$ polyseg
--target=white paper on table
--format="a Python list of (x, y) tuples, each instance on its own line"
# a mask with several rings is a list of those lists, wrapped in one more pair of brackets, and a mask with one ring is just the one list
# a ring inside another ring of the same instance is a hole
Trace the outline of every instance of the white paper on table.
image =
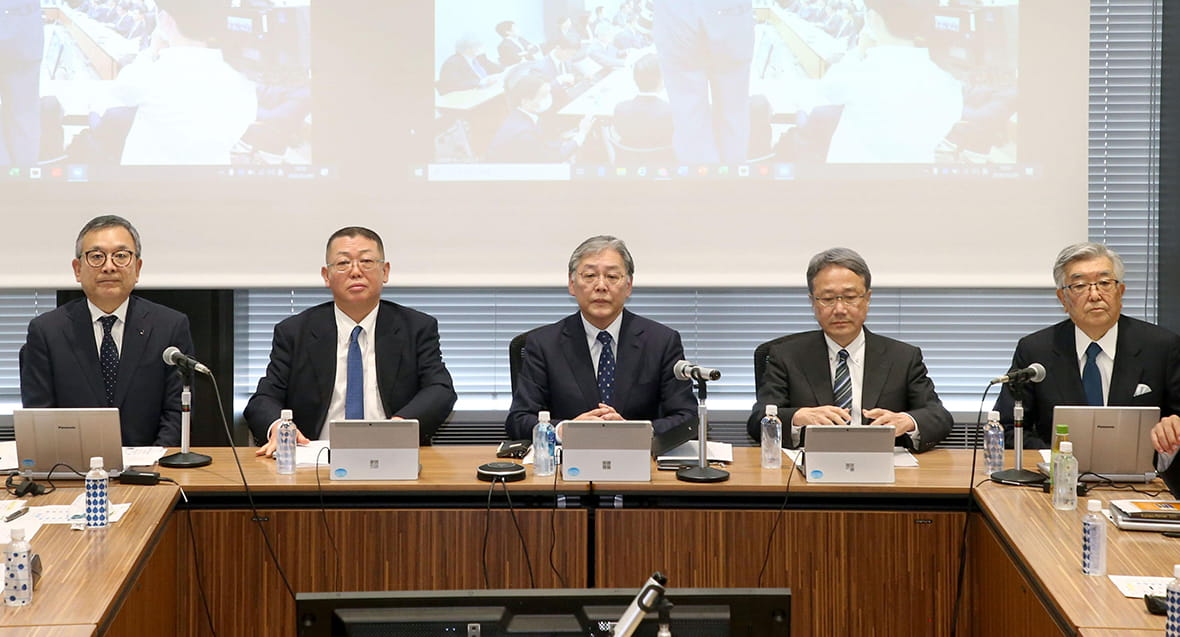
[(319, 459), (319, 464), (325, 467), (329, 465), (329, 455), (326, 451), (321, 457), (320, 453), (322, 449), (330, 449), (329, 441), (319, 440), (314, 440), (305, 445), (300, 445), (296, 447), (296, 467), (315, 467), (317, 464), (317, 456)]
[(151, 466), (157, 463), (159, 459), (165, 455), (167, 451), (166, 447), (156, 446), (147, 446), (143, 447), (122, 447), (123, 463), (123, 467), (128, 467)]
[[(659, 456), (657, 460), (664, 460), (687, 461), (699, 459), (699, 441), (690, 440)], [(718, 462), (733, 463), (733, 457), (732, 444), (718, 441), (709, 441), (706, 446), (708, 462)]]
[(0, 470), (6, 471), (18, 468), (18, 461), (15, 441), (8, 441), (0, 442)]
[(1173, 580), (1169, 577), (1150, 577), (1119, 575), (1107, 575), (1125, 597), (1142, 599), (1145, 594), (1160, 595), (1165, 595), (1168, 584)]
[[(85, 493), (78, 495), (70, 505), (54, 505), (35, 507), (30, 507), (29, 513), (23, 517), (34, 517), (40, 524), (65, 524), (84, 523), (85, 517)], [(109, 519), (111, 523), (118, 522), (129, 509), (132, 503), (111, 503)]]
[[(894, 447), (894, 467), (918, 467), (919, 464), (917, 460), (907, 449), (900, 447)], [(783, 448), (783, 453), (786, 454), (793, 464), (798, 464), (803, 450)]]
[(1047, 463), (1051, 462), (1051, 455), (1052, 449), (1042, 449), (1038, 450), (1041, 456), (1043, 462)]

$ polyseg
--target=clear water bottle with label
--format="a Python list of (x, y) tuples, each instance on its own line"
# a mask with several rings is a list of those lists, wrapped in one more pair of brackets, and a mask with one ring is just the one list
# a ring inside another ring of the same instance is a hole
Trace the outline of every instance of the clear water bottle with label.
[(90, 471), (85, 475), (84, 488), (85, 515), (86, 529), (99, 529), (108, 527), (110, 523), (109, 476), (104, 469), (104, 462), (102, 457), (91, 457), (90, 462)]
[(33, 579), (31, 569), (31, 549), (30, 544), (25, 538), (25, 529), (21, 527), (13, 527), (11, 531), (11, 541), (6, 552), (5, 561), (4, 604), (10, 606), (23, 606), (31, 603), (33, 592)]
[(761, 422), (761, 468), (766, 469), (782, 469), (782, 423), (778, 416), (777, 404), (767, 404), (765, 408), (765, 415)]
[(289, 409), (283, 409), (280, 413), (280, 421), (277, 427), (276, 436), (277, 443), (275, 452), (276, 466), (276, 473), (283, 475), (295, 474), (296, 460), (295, 462), (297, 430), (293, 422), (293, 411)]
[(1060, 510), (1074, 510), (1077, 506), (1077, 494), (1078, 466), (1076, 458), (1072, 455), (1072, 442), (1066, 441), (1061, 443), (1060, 452), (1052, 459), (1051, 476), (1053, 481), (1052, 492), (1052, 499), (1054, 508)]
[(1106, 574), (1106, 521), (1101, 511), (1101, 501), (1096, 499), (1088, 499), (1088, 512), (1083, 519), (1082, 569), (1085, 574), (1098, 576)]
[(1180, 637), (1180, 564), (1175, 564), (1173, 571), (1174, 579), (1168, 584), (1166, 592), (1166, 618), (1165, 633), (1166, 637)]
[(999, 421), (999, 411), (990, 411), (984, 430), (984, 445), (985, 467), (988, 476), (1004, 469), (1004, 430)]
[(534, 476), (549, 476), (554, 474), (556, 470), (555, 454), (556, 440), (555, 427), (551, 424), (550, 411), (541, 411), (538, 415), (538, 421), (533, 430), (533, 439), (532, 443), (534, 468)]
[[(1054, 433), (1052, 437), (1050, 451), (1050, 468), (1054, 459), (1060, 453), (1061, 443), (1069, 441), (1069, 429), (1067, 424), (1055, 424)], [(1052, 485), (1052, 473), (1050, 476), (1050, 485)]]

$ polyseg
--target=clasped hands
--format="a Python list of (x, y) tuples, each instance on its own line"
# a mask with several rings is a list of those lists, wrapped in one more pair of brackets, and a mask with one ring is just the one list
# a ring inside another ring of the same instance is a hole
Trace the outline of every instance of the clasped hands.
[[(800, 427), (812, 425), (847, 425), (851, 420), (850, 410), (831, 405), (815, 407), (800, 408), (794, 413), (791, 424)], [(871, 426), (892, 426), (895, 430), (895, 435), (901, 435), (913, 431), (916, 427), (914, 419), (904, 412), (895, 412), (881, 408), (862, 409), (862, 422), (866, 423)]]

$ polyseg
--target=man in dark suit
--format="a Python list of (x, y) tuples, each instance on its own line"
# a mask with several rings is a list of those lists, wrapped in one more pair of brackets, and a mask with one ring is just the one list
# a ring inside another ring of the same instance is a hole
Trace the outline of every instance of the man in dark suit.
[(666, 148), (671, 147), (673, 139), (673, 119), (671, 107), (659, 94), (662, 89), (662, 80), (658, 58), (653, 54), (648, 54), (639, 59), (635, 64), (633, 74), (639, 93), (635, 98), (618, 103), (614, 110), (613, 125), (620, 142), (629, 147), (644, 149)]
[(506, 97), (509, 105), (513, 106), (490, 144), (486, 157), (488, 161), (500, 163), (557, 163), (567, 161), (580, 148), (593, 124), (593, 117), (588, 115), (583, 118), (578, 128), (568, 134), (554, 136), (548, 135), (539, 118), (553, 107), (552, 87), (539, 73), (522, 65), (510, 72), (506, 82)]
[(541, 410), (548, 410), (555, 422), (565, 420), (651, 420), (656, 434), (696, 421), (697, 406), (689, 382), (675, 379), (672, 366), (685, 357), (679, 333), (674, 330), (625, 310), (623, 305), (631, 293), (634, 263), (624, 241), (610, 236), (596, 236), (586, 240), (573, 253), (568, 264), (568, 289), (578, 302), (580, 311), (562, 320), (530, 332), (523, 348), (523, 359), (506, 424), (510, 438), (528, 438)]
[(437, 86), (440, 95), (456, 91), (471, 89), (487, 86), (495, 82), (501, 69), (484, 55), (482, 42), (474, 36), (468, 34), (456, 43), (455, 54), (446, 59), (440, 68)]
[[(1058, 299), (1069, 319), (1026, 336), (1017, 343), (1012, 362), (1013, 371), (1039, 362), (1047, 370), (1043, 382), (1026, 384), (1023, 392), (1024, 424), (1024, 444), (1026, 448), (1046, 448), (1053, 434), (1053, 409), (1057, 405), (1159, 406), (1163, 420), (1156, 427), (1156, 434), (1180, 423), (1180, 337), (1168, 330), (1121, 314), (1122, 298), (1125, 292), (1124, 265), (1118, 254), (1102, 244), (1085, 242), (1072, 245), (1059, 252), (1053, 270)], [(1014, 398), (1006, 384), (995, 406), (1004, 422), (1012, 432)]]
[(39, 0), (0, 0), (0, 105), (0, 166), (34, 166), (39, 159), (41, 129), (39, 80), (44, 41), (44, 30)]
[(23, 407), (118, 407), (124, 446), (177, 446), (180, 442), (180, 396), (183, 381), (173, 368), (165, 364), (161, 353), (171, 345), (190, 355), (194, 351), (187, 316), (131, 294), (142, 267), (140, 235), (125, 218), (109, 215), (95, 218), (84, 226), (77, 239), (73, 269), (86, 297), (65, 304), (30, 321), (26, 343), (21, 352), (21, 394)]
[(499, 64), (505, 68), (523, 61), (532, 61), (538, 59), (541, 54), (540, 49), (537, 45), (533, 44), (518, 34), (515, 23), (511, 21), (503, 21), (496, 26), (497, 33), (503, 38), (498, 47), (498, 56)]
[(327, 439), (330, 421), (345, 419), (418, 419), (421, 444), (429, 444), (431, 435), (449, 415), (456, 399), (451, 377), (443, 362), (436, 319), (425, 314), (380, 298), (390, 270), (380, 236), (368, 228), (348, 227), (336, 231), (327, 242), (325, 266), (320, 269), (324, 282), (332, 291), (333, 301), (315, 306), (281, 322), (275, 327), (270, 362), (243, 414), (257, 440), (265, 441), (256, 454), (272, 456), (275, 448), (274, 428), (282, 409), (292, 409), (300, 444), (312, 439)]
[(856, 424), (894, 427), (898, 444), (920, 453), (932, 448), (950, 432), (954, 421), (939, 399), (923, 361), (919, 348), (873, 333), (863, 327), (871, 300), (871, 274), (861, 255), (847, 248), (834, 248), (815, 255), (808, 265), (807, 278), (813, 311), (822, 330), (800, 333), (778, 340), (768, 351), (765, 371), (757, 392), (757, 401), (748, 420), (748, 431), (755, 440), (760, 438), (760, 423), (767, 404), (777, 404), (782, 421), (790, 426), (790, 438), (783, 437), (793, 447), (803, 444), (807, 425)]

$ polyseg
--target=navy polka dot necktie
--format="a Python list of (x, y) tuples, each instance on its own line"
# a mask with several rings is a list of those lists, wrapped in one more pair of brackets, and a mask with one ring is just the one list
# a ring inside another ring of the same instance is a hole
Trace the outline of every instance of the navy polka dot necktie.
[(599, 358), (597, 380), (601, 402), (610, 405), (613, 397), (613, 386), (616, 366), (615, 359), (611, 346), (613, 339), (610, 333), (606, 331), (600, 331), (596, 339), (603, 345)]
[(103, 328), (103, 337), (100, 349), (100, 365), (105, 387), (107, 406), (114, 406), (115, 389), (118, 372), (119, 354), (111, 332), (113, 326), (117, 319), (113, 314), (98, 318)]

